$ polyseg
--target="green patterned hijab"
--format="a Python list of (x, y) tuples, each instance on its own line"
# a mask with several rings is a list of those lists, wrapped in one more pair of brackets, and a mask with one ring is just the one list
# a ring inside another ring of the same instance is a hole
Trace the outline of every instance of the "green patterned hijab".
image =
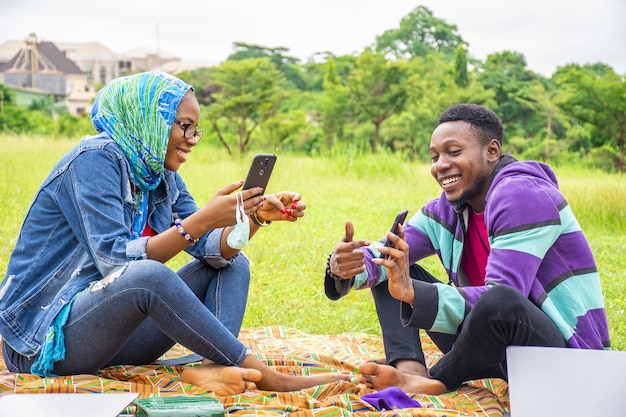
[(98, 132), (107, 132), (120, 147), (126, 156), (133, 174), (133, 181), (138, 190), (131, 234), (131, 240), (142, 236), (147, 217), (148, 193), (159, 185), (164, 173), (164, 161), (171, 128), (175, 119), (177, 108), (183, 97), (192, 87), (181, 80), (166, 73), (154, 72), (148, 72), (119, 78), (112, 81), (99, 91), (92, 110), (92, 124)]

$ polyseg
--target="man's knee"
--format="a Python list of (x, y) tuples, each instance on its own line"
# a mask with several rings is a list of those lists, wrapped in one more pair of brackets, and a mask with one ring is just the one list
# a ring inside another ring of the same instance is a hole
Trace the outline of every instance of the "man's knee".
[(476, 302), (472, 310), (486, 310), (484, 312), (490, 315), (506, 312), (514, 312), (528, 307), (529, 300), (517, 290), (507, 285), (495, 285), (483, 294)]
[(507, 285), (495, 285), (483, 294), (477, 301), (472, 311), (483, 314), (489, 317), (516, 316), (521, 312), (528, 308), (529, 300), (517, 290)]

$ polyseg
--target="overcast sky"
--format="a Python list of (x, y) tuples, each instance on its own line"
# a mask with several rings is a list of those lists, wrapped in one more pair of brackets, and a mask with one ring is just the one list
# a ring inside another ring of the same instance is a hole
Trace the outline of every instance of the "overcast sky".
[(168, 52), (184, 59), (216, 63), (223, 61), (233, 50), (233, 42), (242, 42), (271, 47), (287, 47), (292, 55), (304, 61), (317, 52), (329, 51), (337, 55), (358, 53), (375, 42), (375, 37), (390, 29), (398, 28), (401, 20), (419, 5), (427, 6), (439, 18), (458, 27), (459, 34), (469, 43), (469, 55), (484, 60), (489, 53), (511, 50), (524, 54), (530, 69), (549, 77), (559, 65), (604, 62), (621, 74), (626, 74), (626, 0), (527, 0), (514, 2), (499, 0), (252, 0), (108, 0), (104, 1), (72, 0), (0, 0), (0, 43), (9, 40), (25, 40), (32, 31), (40, 40), (63, 42), (97, 41), (118, 53), (141, 47)]

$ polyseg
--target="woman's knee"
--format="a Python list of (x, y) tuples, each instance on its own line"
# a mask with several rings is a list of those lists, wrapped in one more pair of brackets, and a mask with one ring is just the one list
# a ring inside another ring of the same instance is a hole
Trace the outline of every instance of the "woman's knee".
[(231, 274), (237, 276), (237, 280), (242, 283), (249, 282), (251, 277), (249, 260), (247, 258), (243, 253), (240, 253), (233, 261), (230, 266), (222, 270), (222, 274)]
[(248, 258), (242, 253), (240, 253), (233, 261), (232, 265), (231, 266), (235, 269), (239, 270), (249, 275), (250, 271), (250, 264)]
[(116, 273), (112, 274), (104, 280), (112, 278), (114, 279), (112, 280), (123, 279), (128, 282), (132, 282), (133, 286), (144, 286), (148, 288), (154, 288), (155, 285), (162, 285), (171, 280), (180, 280), (180, 277), (171, 269), (162, 263), (154, 260), (139, 260), (135, 261), (129, 262), (121, 273), (119, 273), (117, 277), (115, 277)]

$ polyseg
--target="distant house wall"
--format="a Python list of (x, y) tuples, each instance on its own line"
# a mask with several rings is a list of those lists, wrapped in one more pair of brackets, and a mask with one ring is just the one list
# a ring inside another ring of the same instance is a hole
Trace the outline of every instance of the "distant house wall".
[(79, 92), (89, 91), (87, 78), (81, 74), (76, 75), (74, 74), (67, 74), (66, 77), (66, 86), (67, 88), (65, 94), (69, 94), (73, 91), (81, 91)]
[(94, 86), (103, 85), (118, 77), (129, 74), (130, 62), (125, 61), (115, 57), (110, 58), (106, 57), (102, 58), (96, 57), (86, 57), (76, 56), (73, 60), (81, 70), (85, 72), (87, 83)]
[(66, 95), (67, 91), (66, 78), (66, 74), (54, 74), (36, 73), (34, 77), (34, 86), (32, 77), (29, 72), (6, 72), (3, 77), (5, 85), (26, 88), (32, 88), (36, 90), (40, 90), (52, 95)]
[(156, 54), (146, 54), (142, 56), (134, 56), (130, 58), (130, 66), (129, 70), (133, 72), (151, 71), (164, 65), (171, 62), (178, 62), (181, 60), (176, 57), (162, 57)]

